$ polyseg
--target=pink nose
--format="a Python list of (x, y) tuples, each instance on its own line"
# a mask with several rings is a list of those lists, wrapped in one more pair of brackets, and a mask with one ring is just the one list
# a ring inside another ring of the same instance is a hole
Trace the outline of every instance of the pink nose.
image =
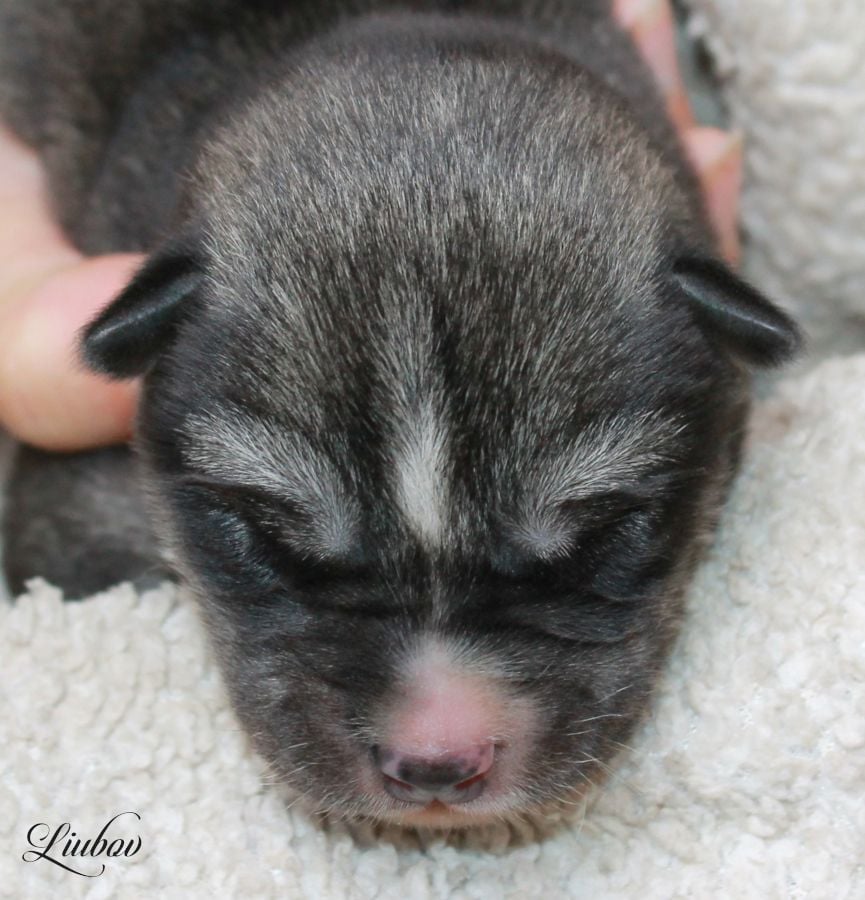
[(492, 742), (485, 742), (480, 745), (453, 752), (448, 751), (432, 756), (409, 755), (398, 750), (375, 745), (372, 749), (373, 760), (384, 776), (384, 788), (392, 797), (412, 803), (426, 804), (434, 800), (452, 804), (465, 803), (478, 797), (484, 790), (486, 778), (494, 763), (494, 746)]

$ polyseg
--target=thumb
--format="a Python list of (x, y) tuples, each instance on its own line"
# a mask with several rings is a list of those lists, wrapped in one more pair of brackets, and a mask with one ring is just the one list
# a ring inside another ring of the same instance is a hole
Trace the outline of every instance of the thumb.
[(79, 330), (124, 286), (141, 259), (137, 256), (120, 254), (86, 259), (70, 255), (62, 266), (28, 287), (19, 285), (14, 297), (6, 297), (0, 305), (0, 421), (17, 439), (51, 450), (74, 450), (128, 440), (137, 397), (137, 382), (114, 383), (85, 370), (78, 356)]

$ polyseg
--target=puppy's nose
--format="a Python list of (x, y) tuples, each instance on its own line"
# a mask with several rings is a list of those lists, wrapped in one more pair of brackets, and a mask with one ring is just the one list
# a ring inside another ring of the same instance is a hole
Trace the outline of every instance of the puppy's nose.
[(403, 753), (399, 749), (373, 746), (372, 751), (373, 760), (383, 774), (385, 790), (394, 798), (413, 803), (426, 804), (436, 799), (451, 804), (465, 803), (478, 797), (484, 790), (486, 778), (494, 763), (494, 746), (491, 741), (457, 751), (448, 751), (431, 756), (420, 756)]

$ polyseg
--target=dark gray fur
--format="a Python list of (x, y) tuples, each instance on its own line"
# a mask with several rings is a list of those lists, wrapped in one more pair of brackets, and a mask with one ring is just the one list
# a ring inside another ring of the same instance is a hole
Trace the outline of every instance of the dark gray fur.
[[(362, 794), (352, 773), (367, 762), (379, 710), (391, 700), (400, 656), (430, 630), (455, 639), (508, 670), (506, 688), (543, 709), (543, 730), (510, 809), (516, 813), (548, 801), (601, 770), (579, 760), (610, 758), (641, 716), (681, 616), (682, 596), (736, 466), (748, 404), (748, 362), (773, 362), (797, 343), (793, 325), (717, 264), (695, 185), (647, 72), (600, 0), (466, 0), (462, 2), (166, 0), (2, 0), (1, 110), (47, 162), (59, 218), (82, 250), (157, 250), (139, 284), (92, 328), (84, 348), (92, 364), (115, 375), (147, 371), (136, 441), (158, 534), (202, 606), (239, 716), (276, 773), (338, 813), (399, 816), (400, 802)], [(88, 461), (62, 467), (25, 453), (6, 517), (7, 565), (17, 590), (26, 575), (51, 573), (75, 596), (150, 568), (140, 526), (99, 487), (99, 515), (85, 497)], [(430, 549), (407, 525), (393, 480), (401, 435), (428, 412), (448, 433), (441, 474), (449, 489), (441, 544)], [(541, 519), (563, 529), (562, 546), (541, 560), (518, 539), (542, 504)], [(74, 560), (98, 559), (105, 527), (117, 534), (107, 568), (57, 563), (67, 546)], [(140, 334), (122, 316), (158, 297)], [(32, 524), (48, 522), (52, 540), (40, 546)], [(117, 496), (129, 497), (131, 475), (123, 470)]]

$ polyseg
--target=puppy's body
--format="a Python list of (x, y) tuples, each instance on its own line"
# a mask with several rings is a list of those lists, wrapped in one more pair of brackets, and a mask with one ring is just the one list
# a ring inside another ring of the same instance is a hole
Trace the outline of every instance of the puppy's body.
[[(590, 777), (635, 725), (679, 619), (682, 592), (734, 470), (748, 401), (745, 361), (766, 362), (790, 350), (796, 333), (785, 318), (715, 263), (694, 183), (643, 68), (602, 2), (405, 2), (129, 3), (6, 3), (0, 27), (10, 38), (3, 75), (6, 116), (47, 160), (61, 219), (80, 247), (90, 252), (160, 248), (132, 288), (91, 328), (85, 348), (92, 365), (118, 376), (147, 372), (137, 440), (159, 530), (211, 628), (239, 715), (276, 771), (331, 809), (409, 821), (467, 823), (536, 807)], [(70, 567), (32, 553), (33, 482), (11, 503), (8, 568), (18, 577), (47, 572), (76, 587)], [(149, 554), (140, 552), (121, 576), (148, 570)]]

